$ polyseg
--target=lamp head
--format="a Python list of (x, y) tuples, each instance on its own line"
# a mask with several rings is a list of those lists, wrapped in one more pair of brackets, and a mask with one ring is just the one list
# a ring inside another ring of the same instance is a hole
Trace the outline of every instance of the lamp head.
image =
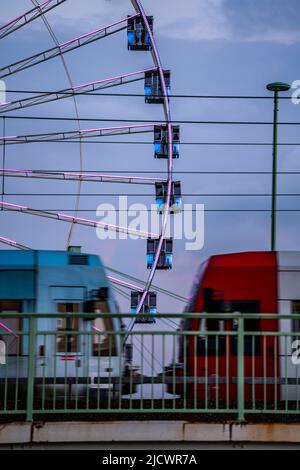
[(267, 90), (274, 92), (280, 92), (289, 91), (291, 87), (289, 84), (281, 82), (275, 82), (268, 84), (266, 88), (268, 89)]

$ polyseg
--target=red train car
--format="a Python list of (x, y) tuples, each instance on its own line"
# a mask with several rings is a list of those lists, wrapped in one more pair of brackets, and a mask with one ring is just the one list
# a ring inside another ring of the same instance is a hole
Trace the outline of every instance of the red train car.
[[(245, 399), (251, 401), (275, 401), (283, 398), (292, 399), (298, 392), (294, 386), (283, 390), (278, 379), (281, 375), (286, 377), (297, 376), (298, 372), (287, 358), (291, 351), (292, 329), (299, 332), (299, 323), (286, 320), (285, 331), (291, 331), (291, 337), (279, 338), (276, 334), (284, 323), (275, 319), (251, 319), (251, 315), (257, 313), (278, 314), (300, 313), (300, 253), (290, 252), (246, 252), (213, 256), (201, 265), (195, 280), (187, 312), (204, 313), (242, 313), (250, 315), (244, 322), (245, 339), (244, 348)], [(179, 348), (179, 362), (182, 366), (177, 365), (177, 374), (190, 378), (185, 386), (188, 396), (203, 400), (213, 400), (231, 402), (237, 399), (238, 358), (237, 353), (237, 334), (233, 334), (237, 328), (237, 320), (232, 320), (216, 319), (215, 314), (212, 319), (182, 319), (182, 329), (189, 331), (218, 332), (217, 335), (210, 334), (182, 336)], [(176, 388), (177, 393), (182, 392), (182, 384)], [(203, 378), (203, 380), (193, 382), (193, 377)], [(267, 336), (263, 332), (276, 333)], [(247, 335), (247, 331), (257, 333)]]

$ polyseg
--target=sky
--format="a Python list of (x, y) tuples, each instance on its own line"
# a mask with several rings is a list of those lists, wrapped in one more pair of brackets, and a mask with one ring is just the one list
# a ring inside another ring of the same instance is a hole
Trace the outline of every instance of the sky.
[[(274, 81), (292, 82), (300, 79), (299, 60), (300, 31), (299, 26), (300, 2), (295, 0), (142, 0), (146, 12), (154, 16), (154, 32), (164, 67), (172, 71), (172, 93), (190, 95), (242, 95), (269, 96), (265, 84)], [(185, 241), (175, 241), (173, 271), (156, 273), (155, 284), (187, 297), (191, 289), (194, 277), (201, 262), (213, 254), (250, 250), (268, 250), (270, 246), (270, 211), (271, 175), (198, 174), (203, 171), (222, 172), (271, 172), (272, 146), (182, 145), (180, 159), (174, 162), (177, 179), (181, 180), (183, 194), (197, 194), (184, 197), (184, 203), (205, 204), (205, 243), (201, 251), (185, 251)], [(74, 85), (152, 67), (151, 54), (127, 51), (126, 32), (124, 31), (64, 55)], [(48, 13), (47, 17), (60, 43), (126, 17), (133, 9), (129, 0), (69, 0)], [(173, 120), (254, 121), (271, 121), (273, 116), (273, 100), (223, 100), (170, 98)], [(153, 159), (153, 145), (84, 144), (84, 171), (114, 172), (131, 171), (135, 175), (162, 176), (167, 163)], [(98, 240), (94, 229), (76, 226), (72, 244), (82, 245), (83, 251), (99, 254), (107, 265), (142, 279), (146, 279), (146, 242), (142, 240)], [(21, 214), (2, 212), (0, 216), (0, 235), (38, 249), (64, 249), (70, 224)], [(62, 212), (74, 209), (77, 183), (29, 181), (6, 178), (3, 200), (36, 208), (51, 209)], [(6, 146), (5, 168), (67, 170), (79, 170), (79, 144), (49, 143), (36, 143), (28, 145)], [(162, 107), (145, 104), (142, 97), (85, 96), (77, 98), (80, 118), (163, 120)], [(245, 142), (272, 143), (272, 126), (181, 124), (181, 142)], [(54, 46), (53, 42), (42, 20), (38, 19), (0, 42), (0, 56), (2, 66)], [(152, 187), (106, 184), (84, 183), (82, 192), (89, 195), (81, 197), (81, 216), (97, 220), (96, 207), (104, 202), (117, 204), (116, 194), (130, 194), (129, 203), (143, 202), (148, 206), (155, 201)], [(70, 87), (60, 57), (6, 78), (7, 90), (57, 90)], [(27, 134), (77, 129), (77, 122), (20, 120), (9, 118), (6, 122), (6, 135)], [(279, 212), (278, 217), (278, 250), (300, 250), (298, 212)], [(9, 113), (15, 116), (55, 116), (76, 117), (72, 98)], [(279, 151), (279, 171), (300, 172), (300, 146), (280, 146)], [(12, 2), (1, 2), (1, 24), (32, 8), (30, 0), (16, 0)], [(299, 122), (300, 107), (286, 99), (280, 102), (280, 121)], [(279, 193), (299, 193), (299, 175), (279, 175)], [(279, 141), (283, 143), (300, 143), (298, 126), (280, 126)], [(162, 312), (182, 312), (184, 304), (160, 295), (157, 308)], [(278, 209), (300, 209), (298, 196), (279, 196)], [(114, 89), (115, 93), (143, 93), (143, 81)], [(152, 141), (151, 133), (138, 137), (122, 137), (114, 140)], [(70, 196), (27, 195), (40, 192), (66, 194)], [(120, 297), (121, 311), (128, 311), (128, 301)], [(8, 100), (16, 99), (20, 94), (9, 91)], [(95, 127), (95, 123), (84, 122), (82, 128)]]

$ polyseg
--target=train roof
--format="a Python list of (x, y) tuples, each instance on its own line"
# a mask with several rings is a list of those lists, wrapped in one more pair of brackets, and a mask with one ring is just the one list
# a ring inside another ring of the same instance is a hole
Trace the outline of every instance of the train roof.
[(98, 255), (67, 251), (47, 250), (26, 250), (22, 251), (18, 250), (0, 250), (0, 267), (12, 267), (10, 268), (18, 267), (31, 268), (37, 266), (66, 266), (70, 265), (85, 266), (103, 267), (102, 261)]
[(224, 267), (228, 266), (232, 267), (237, 266), (235, 267), (268, 266), (275, 266), (279, 267), (288, 266), (300, 266), (300, 251), (279, 251), (275, 252), (269, 251), (245, 251), (247, 252), (242, 252), (214, 255), (210, 257), (205, 261), (212, 267)]

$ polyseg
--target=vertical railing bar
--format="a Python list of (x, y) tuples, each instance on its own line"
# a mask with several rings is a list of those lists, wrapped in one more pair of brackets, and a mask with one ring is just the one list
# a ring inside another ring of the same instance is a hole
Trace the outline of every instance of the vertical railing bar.
[(208, 410), (209, 402), (209, 394), (208, 375), (208, 338), (206, 334), (204, 338), (205, 342), (205, 408), (206, 412)]
[(184, 340), (184, 378), (184, 382), (183, 403), (183, 407), (185, 411), (187, 408), (187, 379), (186, 381), (187, 373), (187, 359), (186, 340), (187, 338), (185, 334), (183, 338)]
[[(86, 371), (86, 410), (90, 410), (90, 395), (91, 397), (90, 390), (90, 369), (91, 347), (91, 342), (92, 336), (87, 334), (86, 332), (82, 333), (78, 339), (80, 347), (78, 346), (79, 351), (82, 350), (83, 358), (86, 362), (85, 361), (85, 365), (82, 369), (82, 366), (81, 369), (83, 371), (80, 375), (84, 374), (85, 369)], [(82, 337), (84, 338), (84, 342), (81, 341)], [(75, 366), (77, 371), (78, 368)]]
[[(78, 369), (75, 364), (75, 401), (74, 405), (75, 409), (78, 409), (78, 399), (79, 389), (78, 376)], [(81, 340), (80, 339), (78, 336), (77, 341), (77, 342)]]
[(219, 333), (220, 333), (219, 331), (216, 337), (216, 380), (215, 384), (216, 394), (216, 408), (218, 411), (219, 407), (219, 340), (220, 338)]
[(152, 337), (151, 344), (151, 404), (152, 410), (154, 407), (154, 371), (154, 356), (155, 338), (153, 331), (151, 337)]
[(197, 357), (196, 353), (197, 349), (197, 344), (196, 339), (197, 341), (197, 337), (196, 335), (192, 337), (194, 342), (193, 347), (195, 359), (194, 362), (194, 374), (193, 372), (194, 378), (194, 409), (198, 408), (197, 407), (197, 369)]
[(16, 364), (16, 374), (15, 393), (15, 405), (14, 407), (16, 411), (18, 408), (18, 401), (19, 383), (20, 365), (21, 345), (21, 340), (23, 333), (21, 333), (17, 341), (17, 345)]
[(274, 374), (275, 378), (274, 397), (274, 410), (276, 411), (278, 408), (278, 402), (277, 404), (278, 398), (278, 366), (277, 362), (278, 360), (277, 351), (278, 347), (277, 349), (278, 340), (280, 340), (280, 336), (278, 339), (275, 335), (274, 338)]
[(142, 376), (141, 385), (141, 409), (145, 408), (144, 407), (144, 334), (142, 331), (141, 336), (141, 378)]
[[(257, 341), (256, 337), (253, 335), (252, 336), (252, 348), (251, 346), (252, 354), (252, 398), (252, 409), (255, 410), (256, 408), (256, 388), (255, 377), (256, 379), (255, 372), (255, 361), (256, 357), (255, 352), (256, 341)], [(259, 338), (259, 342), (261, 340), (260, 336)]]
[(122, 332), (118, 334), (118, 342), (116, 336), (115, 340), (115, 344), (119, 349), (119, 383), (118, 398), (119, 410), (123, 409), (122, 408), (122, 396), (123, 392), (122, 379), (125, 375), (124, 373), (124, 369), (122, 366), (122, 362), (124, 347), (123, 342), (124, 344), (124, 335)]
[(263, 388), (264, 392), (263, 391), (264, 401), (264, 410), (266, 410), (267, 406), (267, 358), (266, 341), (266, 337), (264, 334), (263, 339), (263, 368), (264, 384)]
[(59, 337), (58, 334), (58, 332), (55, 332), (54, 338), (55, 342), (54, 347), (54, 368), (53, 373), (54, 371), (53, 384), (53, 409), (56, 410), (56, 383), (57, 365), (57, 355), (58, 343), (57, 341)]
[[(92, 348), (94, 348), (94, 341), (96, 337), (98, 337), (97, 342), (97, 349), (95, 349), (95, 350), (97, 353), (96, 357), (97, 359), (97, 395), (97, 401), (96, 399), (97, 407), (98, 412), (100, 408), (100, 389), (101, 391), (100, 384), (100, 380), (99, 382), (100, 374), (100, 367), (101, 351), (99, 333), (96, 333), (94, 330), (92, 338)], [(92, 349), (93, 353), (94, 354), (94, 349)]]
[(172, 384), (173, 402), (173, 409), (175, 409), (176, 405), (176, 371), (175, 367), (176, 363), (176, 340), (178, 340), (177, 334), (172, 336), (173, 344), (173, 349), (172, 353), (173, 361), (172, 380)]
[(229, 411), (230, 405), (230, 388), (229, 379), (229, 354), (230, 342), (230, 338), (226, 330), (225, 329), (226, 333), (226, 410)]
[(65, 353), (64, 368), (64, 408), (65, 410), (68, 409), (67, 399), (68, 387), (68, 383), (67, 379), (68, 375), (67, 376), (68, 370), (68, 360), (65, 359), (67, 359), (68, 351), (68, 335), (66, 332), (65, 339), (65, 350), (64, 355)]
[(245, 421), (245, 406), (244, 383), (244, 319), (241, 315), (238, 319), (238, 420), (241, 422)]
[(7, 411), (7, 405), (8, 387), (8, 360), (6, 360), (5, 363), (5, 373), (4, 390), (4, 411)]
[[(82, 350), (83, 357), (85, 361), (85, 367), (81, 370), (84, 371), (86, 370), (86, 411), (90, 409), (90, 364), (91, 352), (90, 354), (91, 348), (91, 340), (92, 336), (89, 335), (85, 332), (78, 337), (78, 340), (80, 347), (78, 346), (77, 348), (80, 352), (81, 348)], [(84, 338), (84, 342), (81, 341), (82, 337)], [(75, 364), (76, 371), (78, 369)], [(82, 376), (82, 371), (80, 375)]]
[(162, 408), (164, 411), (165, 407), (165, 392), (164, 385), (163, 385), (165, 382), (165, 371), (164, 373), (165, 367), (165, 334), (163, 334), (162, 337), (163, 342), (162, 346), (163, 346), (162, 356), (162, 360), (163, 372), (162, 376), (163, 380), (162, 381), (163, 383), (161, 387), (162, 393)]
[[(130, 395), (129, 406), (129, 410), (132, 410), (133, 406), (133, 397), (132, 399), (133, 391), (134, 391), (133, 386), (136, 384), (133, 384), (133, 375), (131, 372), (130, 383)], [(133, 357), (134, 345), (134, 339), (133, 335), (130, 335), (129, 338), (130, 338), (131, 352), (131, 353)]]
[(28, 362), (28, 369), (27, 392), (27, 396), (26, 419), (28, 421), (33, 421), (34, 392), (35, 378), (35, 355), (36, 333), (36, 320), (34, 317), (30, 317), (29, 322), (29, 339)]
[(108, 335), (109, 343), (109, 353), (108, 370), (109, 368), (108, 377), (108, 409), (111, 410), (112, 398), (111, 388), (112, 384), (111, 379), (111, 371), (110, 373), (111, 367), (111, 362), (112, 344), (112, 337), (109, 333)]
[(42, 410), (45, 410), (45, 401), (46, 397), (45, 392), (46, 382), (45, 384), (46, 374), (46, 367), (49, 369), (47, 366), (47, 359), (45, 355), (46, 349), (46, 336), (44, 333), (42, 336), (43, 340), (44, 350), (43, 363), (44, 365), (42, 366), (43, 370), (42, 375)]
[(289, 337), (285, 336), (285, 409), (287, 412), (288, 408), (288, 363), (287, 346), (287, 342), (288, 338)]
[[(295, 365), (296, 373), (296, 410), (299, 411), (299, 392), (298, 375), (299, 377), (298, 365)], [(297, 334), (297, 339), (299, 339), (299, 337)], [(293, 341), (293, 338), (290, 339)]]

